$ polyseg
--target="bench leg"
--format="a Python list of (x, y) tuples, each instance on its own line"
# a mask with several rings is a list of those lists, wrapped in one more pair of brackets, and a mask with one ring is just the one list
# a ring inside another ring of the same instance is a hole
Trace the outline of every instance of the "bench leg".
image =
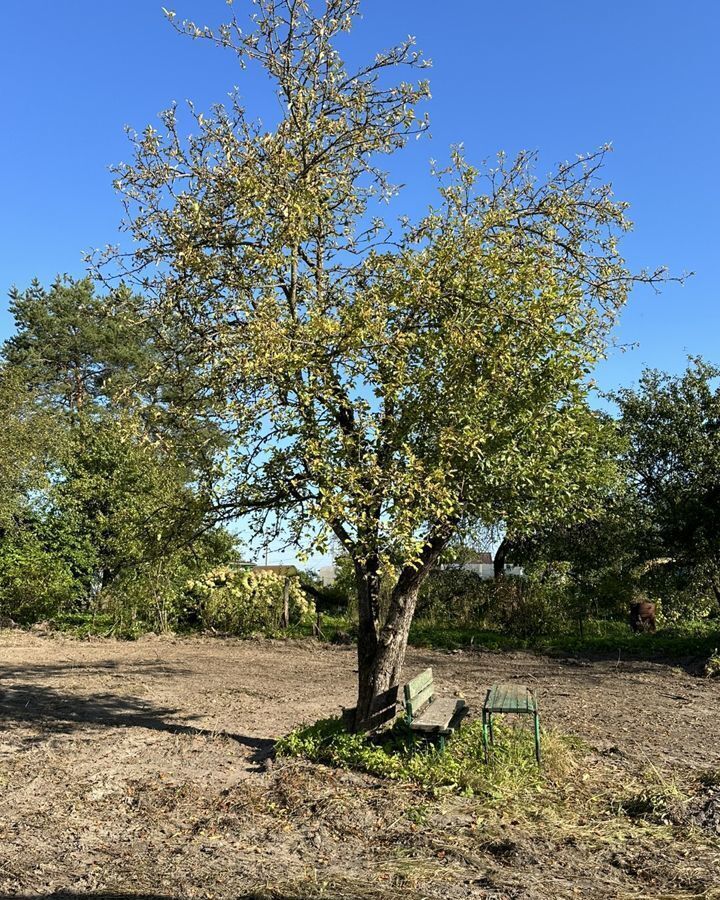
[(492, 711), (489, 711), (488, 714), (489, 732), (489, 736), (490, 744), (494, 746), (494, 735), (493, 728)]
[(487, 711), (483, 708), (482, 721), (482, 734), (483, 738), (484, 758), (486, 765), (489, 761), (488, 738)]
[(446, 748), (446, 739), (444, 735), (440, 735), (439, 740), (439, 746), (440, 752), (444, 752)]
[(539, 715), (535, 712), (534, 719), (535, 743), (536, 759), (539, 767), (541, 763), (540, 730)]

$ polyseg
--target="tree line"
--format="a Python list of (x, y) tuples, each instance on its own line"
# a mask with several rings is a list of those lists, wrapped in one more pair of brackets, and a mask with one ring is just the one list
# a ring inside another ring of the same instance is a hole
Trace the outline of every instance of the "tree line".
[[(126, 318), (127, 290), (102, 296), (90, 280), (59, 279), (46, 289), (36, 282), (25, 291), (12, 290), (10, 304), (16, 328), (1, 350), (0, 401), (4, 422), (0, 452), (0, 598), (2, 614), (24, 623), (74, 612), (110, 611), (118, 627), (175, 628), (186, 619), (187, 584), (238, 558), (237, 543), (226, 527), (218, 456), (229, 444), (219, 421), (195, 404), (179, 417), (177, 405), (181, 387), (174, 372), (161, 369), (151, 333)], [(528, 489), (516, 499), (523, 515), (471, 523), (502, 536), (495, 554), (495, 579), (502, 578), (506, 562), (522, 564), (529, 579), (551, 586), (556, 600), (577, 616), (625, 616), (629, 602), (639, 593), (662, 600), (666, 616), (695, 618), (714, 611), (720, 603), (720, 369), (694, 358), (680, 376), (647, 369), (637, 385), (607, 396), (616, 414), (586, 410), (594, 427), (585, 449), (593, 454), (592, 478), (575, 489), (578, 507), (570, 519), (556, 509), (538, 516)], [(446, 564), (462, 562), (473, 528), (459, 530), (439, 561)], [(334, 596), (341, 602), (355, 591), (352, 561), (345, 555)], [(468, 589), (455, 584), (438, 590), (451, 619), (453, 595)]]
[(720, 369), (696, 357), (680, 375), (645, 369), (636, 387), (622, 389), (609, 396), (617, 412), (611, 423), (617, 438), (616, 481), (595, 514), (581, 523), (538, 528), (514, 540), (510, 532), (501, 546), (501, 555), (523, 562), (534, 576), (542, 580), (559, 580), (573, 588), (579, 614), (625, 614), (632, 597), (643, 596), (662, 602), (665, 614), (672, 620), (691, 619), (720, 612)]
[(69, 612), (110, 611), (121, 629), (135, 622), (162, 630), (174, 619), (173, 605), (183, 584), (195, 573), (227, 560), (233, 552), (234, 538), (218, 524), (213, 508), (214, 459), (225, 443), (220, 429), (196, 406), (192, 414), (179, 415), (169, 401), (177, 402), (180, 389), (173, 373), (160, 368), (151, 333), (118, 312), (126, 299), (124, 289), (101, 297), (90, 280), (59, 279), (47, 289), (36, 282), (25, 291), (13, 290), (9, 299), (16, 330), (3, 346), (0, 376), (0, 406), (4, 422), (0, 450), (0, 599), (3, 614), (24, 623)]

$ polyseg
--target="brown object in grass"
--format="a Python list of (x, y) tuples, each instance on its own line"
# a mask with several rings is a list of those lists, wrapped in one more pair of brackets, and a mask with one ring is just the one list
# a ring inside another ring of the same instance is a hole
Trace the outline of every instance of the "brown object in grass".
[(636, 601), (631, 604), (630, 613), (630, 626), (635, 633), (646, 632), (655, 632), (656, 628), (656, 607), (654, 603), (647, 601)]

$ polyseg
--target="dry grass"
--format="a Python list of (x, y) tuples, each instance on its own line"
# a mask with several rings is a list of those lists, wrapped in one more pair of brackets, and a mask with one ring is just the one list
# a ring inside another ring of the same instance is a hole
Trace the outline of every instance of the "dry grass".
[[(0, 744), (0, 896), (50, 897), (55, 892), (81, 898), (118, 895), (197, 900), (333, 898), (355, 900), (552, 900), (626, 898), (720, 899), (720, 777), (704, 770), (718, 752), (716, 689), (712, 681), (665, 665), (552, 659), (513, 654), (424, 654), (413, 657), (411, 672), (432, 665), (446, 690), (460, 689), (476, 710), (487, 682), (515, 676), (538, 686), (544, 725), (545, 768), (538, 778), (525, 722), (517, 733), (500, 731), (492, 765), (486, 768), (471, 745), (444, 760), (419, 758), (409, 776), (425, 776), (459, 763), (472, 795), (446, 783), (439, 791), (419, 778), (393, 779), (303, 759), (279, 759), (266, 771), (261, 761), (273, 736), (332, 711), (353, 697), (353, 654), (306, 644), (158, 641), (132, 645), (12, 636), (13, 646), (4, 646), (3, 740)], [(583, 741), (566, 736), (580, 731)]]

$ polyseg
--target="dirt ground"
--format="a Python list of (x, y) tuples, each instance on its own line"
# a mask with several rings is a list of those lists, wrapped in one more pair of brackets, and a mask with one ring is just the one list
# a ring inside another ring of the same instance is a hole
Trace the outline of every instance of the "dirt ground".
[[(584, 741), (576, 783), (554, 788), (552, 815), (497, 809), (490, 815), (466, 798), (430, 799), (416, 788), (300, 762), (270, 759), (274, 739), (298, 725), (337, 713), (354, 702), (355, 649), (305, 641), (258, 641), (146, 638), (133, 643), (76, 640), (56, 635), (4, 630), (0, 637), (0, 898), (11, 897), (305, 898), (637, 898), (720, 898), (720, 788), (700, 775), (720, 766), (720, 691), (718, 683), (695, 674), (693, 664), (606, 659), (565, 659), (522, 653), (408, 651), (408, 676), (431, 664), (443, 692), (460, 694), (478, 711), (489, 683), (516, 678), (536, 689), (544, 726), (579, 736)], [(635, 818), (617, 810), (623, 796), (637, 795), (646, 783), (667, 796), (679, 784), (684, 816), (642, 794)]]

